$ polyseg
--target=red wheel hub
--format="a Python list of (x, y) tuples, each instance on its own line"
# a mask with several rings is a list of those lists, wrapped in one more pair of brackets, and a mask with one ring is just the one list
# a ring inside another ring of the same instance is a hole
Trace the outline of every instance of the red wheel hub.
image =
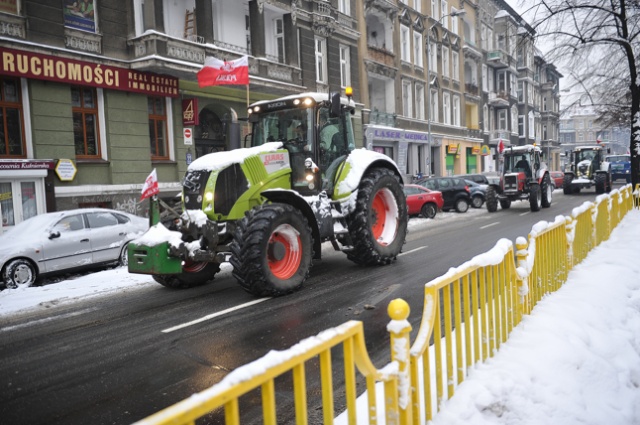
[(268, 266), (271, 272), (276, 278), (284, 280), (291, 278), (299, 269), (302, 259), (302, 245), (300, 236), (296, 229), (287, 224), (282, 224), (274, 230), (269, 239), (267, 246), (267, 258)]

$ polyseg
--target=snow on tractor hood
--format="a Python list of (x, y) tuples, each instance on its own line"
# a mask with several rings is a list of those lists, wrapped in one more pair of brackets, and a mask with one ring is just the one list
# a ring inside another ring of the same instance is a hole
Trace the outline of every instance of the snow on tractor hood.
[(400, 175), (397, 165), (387, 156), (383, 154), (363, 148), (352, 150), (347, 158), (346, 162), (350, 167), (348, 174), (344, 180), (338, 184), (338, 194), (349, 194), (357, 189), (365, 172), (370, 166), (373, 163), (377, 161), (383, 161), (393, 166), (395, 171)]
[(249, 148), (242, 148), (229, 151), (218, 152), (202, 156), (191, 163), (188, 168), (188, 171), (213, 171), (220, 170), (234, 164), (241, 164), (246, 158), (264, 153), (274, 152), (283, 147), (282, 142), (269, 142), (262, 145)]

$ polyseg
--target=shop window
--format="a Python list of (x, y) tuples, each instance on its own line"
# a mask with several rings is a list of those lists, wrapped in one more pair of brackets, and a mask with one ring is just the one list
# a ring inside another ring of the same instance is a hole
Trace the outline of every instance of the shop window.
[(96, 89), (87, 87), (72, 87), (71, 90), (75, 151), (77, 159), (96, 159), (101, 157), (98, 127), (98, 111)]
[(26, 149), (23, 137), (22, 107), (20, 95), (20, 83), (18, 79), (6, 78), (0, 78), (1, 85), (0, 98), (0, 157), (7, 158), (22, 158), (26, 157)]
[(165, 104), (165, 99), (161, 97), (148, 97), (149, 131), (151, 155), (152, 160), (168, 160), (169, 158), (166, 132), (167, 134), (167, 118)]

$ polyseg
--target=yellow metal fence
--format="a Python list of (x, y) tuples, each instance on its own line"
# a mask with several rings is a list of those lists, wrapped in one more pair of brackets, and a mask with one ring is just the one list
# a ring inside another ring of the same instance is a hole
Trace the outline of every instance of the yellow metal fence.
[[(339, 398), (346, 408), (347, 423), (355, 425), (358, 378), (366, 384), (369, 422), (377, 425), (379, 414), (385, 424), (418, 425), (432, 418), (442, 401), (452, 397), (472, 366), (492, 356), (507, 339), (511, 331), (544, 295), (557, 290), (566, 281), (569, 270), (586, 257), (590, 250), (608, 238), (621, 219), (634, 207), (640, 208), (640, 184), (633, 193), (628, 185), (573, 210), (571, 217), (558, 216), (553, 223), (538, 222), (527, 237), (516, 239), (515, 251), (512, 242), (503, 238), (493, 248), (426, 284), (424, 288), (424, 305), (420, 327), (412, 345), (410, 341), (409, 306), (402, 299), (393, 300), (387, 309), (391, 319), (387, 327), (390, 334), (391, 362), (381, 369), (374, 367), (366, 349), (362, 322), (350, 321), (305, 340), (284, 351), (272, 351), (262, 358), (237, 369), (215, 385), (136, 423), (141, 424), (195, 424), (198, 419), (217, 411), (231, 425), (241, 423), (240, 397), (254, 393), (261, 399), (262, 423), (269, 425), (278, 423), (276, 380), (290, 375), (296, 425), (309, 424), (307, 370), (317, 371), (321, 385), (322, 423), (333, 424), (337, 412), (334, 379), (339, 373), (344, 380), (345, 394)], [(377, 391), (382, 391), (382, 397), (376, 397)]]

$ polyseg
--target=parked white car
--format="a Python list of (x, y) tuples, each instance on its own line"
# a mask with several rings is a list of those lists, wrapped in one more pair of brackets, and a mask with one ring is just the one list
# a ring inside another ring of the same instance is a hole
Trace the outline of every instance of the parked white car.
[(50, 274), (80, 270), (113, 264), (127, 265), (127, 244), (148, 230), (148, 219), (115, 210), (92, 208), (85, 208), (38, 215), (22, 222), (0, 236), (0, 277), (8, 288), (33, 285), (39, 277)]

